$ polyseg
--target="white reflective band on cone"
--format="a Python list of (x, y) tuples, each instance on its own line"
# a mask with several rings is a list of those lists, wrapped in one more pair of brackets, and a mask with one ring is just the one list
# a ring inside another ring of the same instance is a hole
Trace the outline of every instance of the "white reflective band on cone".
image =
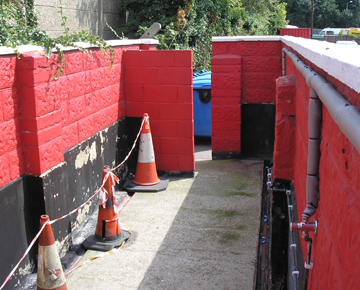
[[(56, 244), (54, 244), (50, 246), (39, 246), (37, 278), (37, 285), (44, 289), (51, 289), (62, 286), (66, 282), (59, 256), (57, 250)], [(58, 276), (54, 277), (54, 273), (59, 273)], [(61, 271), (56, 271), (58, 269)]]
[(155, 159), (153, 146), (151, 133), (143, 133), (142, 135), (141, 133), (140, 140), (139, 150), (138, 161), (140, 163), (150, 163), (155, 162)]

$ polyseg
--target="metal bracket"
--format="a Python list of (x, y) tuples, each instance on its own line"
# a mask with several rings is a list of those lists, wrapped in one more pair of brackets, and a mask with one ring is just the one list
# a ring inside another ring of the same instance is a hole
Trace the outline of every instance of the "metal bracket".
[(313, 263), (307, 264), (305, 260), (304, 268), (307, 269), (313, 269)]

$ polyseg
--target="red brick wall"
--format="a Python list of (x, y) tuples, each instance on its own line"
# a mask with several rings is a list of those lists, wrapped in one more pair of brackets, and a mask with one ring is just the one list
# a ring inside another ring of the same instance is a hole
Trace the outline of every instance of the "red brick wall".
[[(320, 199), (318, 208), (314, 218), (318, 219), (319, 225), (317, 236), (313, 235), (312, 263), (314, 263), (314, 269), (310, 271), (309, 285), (307, 289), (357, 289), (360, 282), (360, 257), (357, 253), (360, 246), (360, 237), (359, 233), (360, 223), (360, 166), (360, 155), (340, 130), (337, 125), (331, 118), (326, 108), (323, 105), (323, 117), (322, 121), (320, 171), (319, 175), (320, 181)], [(294, 66), (288, 57), (286, 63), (286, 75), (295, 75), (297, 80), (296, 95), (296, 105), (295, 152), (294, 183), (298, 206), (299, 220), (306, 204), (306, 184), (308, 129), (308, 113), (309, 91), (304, 79)], [(328, 81), (352, 104), (360, 108), (360, 95), (324, 72), (312, 64), (305, 61)], [(303, 241), (302, 247), (303, 253), (306, 253), (306, 246)]]
[(280, 28), (280, 35), (283, 36), (292, 36), (305, 38), (309, 39), (310, 37), (310, 28)]
[(19, 129), (21, 120), (19, 115), (20, 111), (20, 102), (17, 88), (15, 83), (16, 55), (12, 55), (10, 56), (5, 56), (0, 58), (0, 70), (1, 74), (0, 81), (0, 129), (1, 133), (0, 144), (0, 187), (8, 183), (24, 173), (23, 148), (20, 137), (20, 131)]
[(108, 58), (103, 58), (102, 52), (96, 49), (90, 54), (86, 54), (76, 51), (65, 53), (66, 64), (64, 74), (55, 81), (51, 81), (55, 65), (53, 59), (50, 60), (38, 53), (23, 53), (17, 63), (17, 81), (18, 89), (21, 100), (21, 134), (26, 162), (25, 167), (26, 173), (37, 175), (41, 174), (63, 161), (63, 152), (113, 123), (125, 115), (124, 104), (124, 97), (121, 93), (120, 84), (123, 47), (115, 48), (116, 60), (112, 69), (108, 69), (109, 63)]
[(241, 134), (241, 103), (274, 103), (276, 92), (276, 80), (281, 74), (281, 41), (240, 41), (228, 42), (213, 42), (212, 75), (212, 82), (211, 86), (212, 92), (212, 150), (216, 152), (228, 152), (241, 153), (241, 142), (240, 138)]
[(154, 147), (157, 169), (167, 171), (191, 171), (195, 170), (194, 151), (193, 112), (192, 69), (192, 51), (126, 51), (124, 55), (125, 59), (125, 65), (124, 69), (125, 79), (126, 111), (126, 115), (130, 117), (142, 117), (144, 113), (148, 113), (149, 117)]
[(295, 124), (296, 126), (295, 117), (295, 97), (297, 81), (295, 75), (288, 75), (290, 76), (279, 77), (276, 82), (276, 103), (275, 140), (273, 158), (273, 175), (274, 179), (278, 179), (293, 180), (295, 147)]
[[(93, 49), (91, 55), (76, 51), (65, 52), (66, 64), (64, 74), (55, 81), (51, 80), (55, 71), (55, 55), (49, 60), (39, 52), (23, 53), (18, 60), (14, 55), (0, 57), (0, 69), (2, 76), (0, 83), (0, 125), (4, 136), (0, 140), (0, 161), (2, 172), (0, 179), (0, 187), (24, 174), (40, 175), (63, 161), (63, 152), (76, 145), (125, 116), (140, 116), (145, 112), (149, 113), (154, 135), (158, 170), (181, 171), (194, 171), (194, 161), (192, 95), (192, 52), (188, 51), (157, 52), (154, 45), (115, 46), (115, 62), (113, 68), (109, 69), (108, 57), (103, 57), (101, 50)], [(123, 59), (125, 50), (129, 59), (128, 64), (133, 63), (133, 68), (128, 67), (124, 72)], [(126, 90), (128, 103), (125, 111), (125, 73), (128, 77)], [(137, 51), (142, 56), (138, 59), (133, 58), (131, 51)], [(143, 94), (133, 93), (139, 83)], [(136, 102), (138, 97), (143, 97), (142, 101)], [(147, 49), (140, 52), (140, 48)]]

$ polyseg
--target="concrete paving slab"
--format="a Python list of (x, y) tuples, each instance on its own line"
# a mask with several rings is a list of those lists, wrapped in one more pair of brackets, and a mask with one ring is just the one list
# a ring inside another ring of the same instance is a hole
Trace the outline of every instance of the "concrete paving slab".
[[(155, 193), (135, 193), (129, 203), (119, 215), (124, 228), (130, 229), (132, 234), (128, 242), (120, 249), (114, 253), (92, 261), (71, 273), (67, 278), (68, 290), (115, 289), (247, 289), (253, 289), (253, 283), (258, 241), (261, 207), (262, 174), (263, 163), (259, 161), (241, 160), (215, 160), (213, 161), (196, 161), (196, 177), (188, 179), (171, 178), (167, 190)], [(79, 263), (83, 263), (101, 252), (88, 251)]]

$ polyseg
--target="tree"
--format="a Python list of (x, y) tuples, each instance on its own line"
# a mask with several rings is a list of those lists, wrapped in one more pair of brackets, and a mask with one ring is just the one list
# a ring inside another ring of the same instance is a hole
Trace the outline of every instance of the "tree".
[(340, 24), (337, 20), (338, 19), (339, 19), (340, 12), (337, 5), (334, 0), (324, 0), (322, 1), (314, 1), (314, 27), (335, 27)]
[(277, 34), (280, 28), (287, 24), (286, 17), (285, 3), (280, 3), (280, 0), (258, 0), (254, 1), (248, 0), (198, 0), (170, 1), (174, 7), (167, 6), (167, 9), (163, 9), (164, 1), (154, 0), (122, 0), (126, 9), (131, 9), (129, 20), (125, 27), (118, 33), (123, 33), (128, 36), (137, 32), (141, 35), (146, 29), (150, 25), (155, 21), (160, 22), (163, 28), (161, 32), (156, 37), (160, 42), (159, 49), (192, 49), (194, 58), (193, 64), (195, 72), (204, 69), (209, 70), (212, 50), (212, 36), (219, 36), (248, 35), (264, 35)]
[[(352, 26), (353, 27), (360, 27), (360, 7), (359, 0), (342, 0), (314, 0), (314, 27), (320, 28), (331, 27), (335, 27), (344, 28)], [(291, 24), (301, 27), (310, 27), (311, 7), (311, 0), (283, 0), (282, 2), (286, 3), (287, 17)]]

